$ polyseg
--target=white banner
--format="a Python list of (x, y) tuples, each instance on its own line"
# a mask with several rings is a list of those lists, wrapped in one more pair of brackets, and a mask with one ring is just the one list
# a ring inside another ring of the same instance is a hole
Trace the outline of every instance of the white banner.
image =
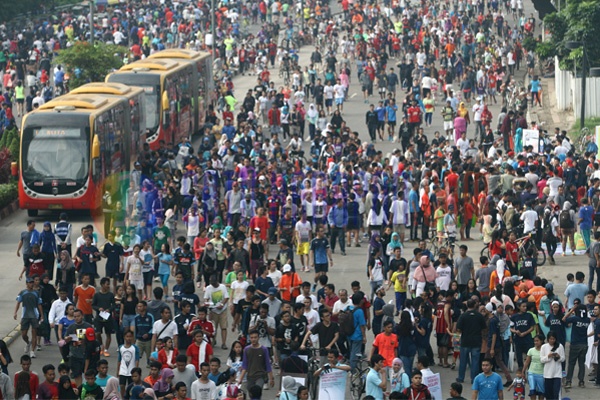
[(346, 390), (347, 372), (335, 369), (328, 373), (320, 375), (319, 384), (319, 400), (340, 400), (346, 398)]
[(439, 373), (434, 374), (423, 378), (423, 382), (427, 387), (432, 396), (432, 400), (443, 400), (442, 388), (441, 383), (441, 378)]
[(525, 148), (525, 146), (533, 146), (533, 153), (539, 153), (539, 131), (537, 130), (524, 129), (522, 132), (523, 134), (523, 148)]

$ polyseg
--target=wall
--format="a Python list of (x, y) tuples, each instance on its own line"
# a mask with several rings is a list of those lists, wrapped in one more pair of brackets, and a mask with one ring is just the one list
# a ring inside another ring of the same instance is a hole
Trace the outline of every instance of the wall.
[[(579, 118), (581, 103), (581, 78), (574, 78), (572, 71), (564, 71), (559, 68), (559, 63), (558, 58), (555, 58), (555, 94), (557, 107), (561, 110), (572, 110), (576, 118)], [(586, 83), (586, 118), (596, 117), (600, 117), (600, 77), (591, 78), (587, 76)]]

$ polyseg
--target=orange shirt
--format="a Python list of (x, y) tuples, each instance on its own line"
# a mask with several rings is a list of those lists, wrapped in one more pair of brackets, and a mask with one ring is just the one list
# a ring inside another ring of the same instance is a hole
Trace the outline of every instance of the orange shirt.
[(547, 295), (547, 292), (545, 288), (540, 286), (534, 286), (528, 291), (528, 295), (533, 296), (535, 300), (536, 306), (539, 309), (540, 302), (543, 297)]
[[(284, 288), (288, 289), (280, 292), (282, 300), (291, 301), (291, 296), (297, 297), (300, 293), (299, 287), (302, 283), (302, 280), (298, 274), (293, 272), (291, 273), (287, 273), (282, 276), (280, 280), (279, 287), (280, 289)], [(293, 287), (297, 287), (291, 294), (290, 290)]]
[[(92, 303), (91, 301), (96, 291), (93, 286), (88, 286), (85, 290), (81, 284), (75, 288), (74, 296), (77, 297), (77, 301), (76, 308), (81, 310), (84, 315), (89, 315), (93, 314)], [(91, 302), (87, 302), (88, 298)]]
[(397, 351), (398, 343), (397, 335), (392, 333), (388, 337), (385, 333), (381, 333), (376, 336), (372, 346), (376, 346), (379, 354), (384, 357), (384, 367), (391, 367), (393, 361), (396, 356)]

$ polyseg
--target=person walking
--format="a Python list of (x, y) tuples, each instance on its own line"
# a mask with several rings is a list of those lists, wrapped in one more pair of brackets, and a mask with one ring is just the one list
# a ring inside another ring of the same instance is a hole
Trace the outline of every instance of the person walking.
[(564, 388), (570, 388), (576, 362), (578, 365), (578, 370), (579, 387), (585, 387), (585, 362), (588, 343), (588, 327), (590, 324), (590, 319), (584, 304), (579, 304), (568, 311), (562, 318), (563, 322), (572, 326), (570, 346), (568, 361), (568, 368)]
[(503, 400), (503, 389), (502, 378), (496, 373), (492, 371), (492, 365), (493, 361), (489, 358), (485, 358), (482, 363), (481, 367), (483, 372), (477, 375), (473, 381), (472, 388), (473, 392), (472, 395), (473, 400)]
[(562, 370), (562, 365), (561, 363), (565, 361), (565, 351), (563, 346), (558, 341), (554, 332), (550, 331), (548, 334), (548, 343), (542, 344), (540, 351), (540, 360), (544, 366), (544, 396), (546, 400), (555, 400), (559, 399), (561, 386)]

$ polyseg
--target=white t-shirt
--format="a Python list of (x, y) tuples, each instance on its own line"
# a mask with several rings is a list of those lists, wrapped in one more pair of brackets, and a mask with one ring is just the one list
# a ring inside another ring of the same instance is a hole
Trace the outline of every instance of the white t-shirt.
[(456, 143), (458, 148), (459, 148), (461, 155), (461, 156), (465, 156), (466, 153), (469, 148), (469, 141), (460, 137), (457, 141)]
[(333, 88), (335, 93), (335, 97), (339, 99), (341, 98), (342, 100), (345, 96), (345, 90), (344, 86), (340, 84), (336, 84)]
[(440, 290), (446, 291), (450, 288), (452, 269), (447, 265), (444, 267), (439, 265), (436, 270), (436, 286), (440, 288)]
[(299, 220), (296, 224), (295, 229), (299, 234), (302, 243), (305, 243), (309, 241), (311, 229), (311, 223), (308, 221), (303, 222)]
[(344, 304), (340, 299), (334, 303), (333, 310), (332, 308), (332, 313), (335, 314), (339, 313), (341, 311), (345, 310), (348, 306), (352, 305), (352, 302), (350, 298), (348, 298), (348, 299)]
[(481, 104), (477, 104), (477, 103), (473, 105), (472, 110), (474, 114), (474, 121), (481, 121), (483, 109), (483, 105)]
[(328, 85), (324, 87), (324, 93), (325, 99), (333, 99), (334, 93), (334, 87), (330, 85)]
[(526, 210), (521, 216), (519, 220), (524, 221), (524, 228), (523, 233), (525, 234), (530, 232), (534, 230), (535, 228), (535, 223), (538, 219), (538, 215), (536, 211), (529, 209), (530, 210)]
[[(204, 294), (204, 300), (212, 306), (219, 304), (223, 304), (224, 300), (229, 299), (229, 294), (224, 284), (220, 284), (216, 289), (213, 285), (207, 285)], [(211, 307), (211, 311), (217, 314), (220, 314), (225, 311), (227, 307), (218, 308), (214, 307)]]
[(131, 376), (131, 371), (136, 365), (136, 361), (139, 360), (140, 356), (139, 348), (135, 345), (131, 345), (130, 347), (126, 348), (124, 344), (119, 347), (119, 360), (121, 361), (119, 367), (119, 376)]
[(157, 337), (157, 339), (168, 337), (172, 338), (178, 335), (178, 330), (177, 325), (174, 321), (170, 320), (165, 324), (161, 321), (163, 320), (159, 320), (154, 322), (153, 329), (153, 333), (158, 335), (160, 332), (160, 336)]
[[(307, 296), (311, 299), (311, 307), (312, 309), (319, 310), (318, 309), (320, 305), (315, 295), (311, 295)], [(301, 294), (296, 297), (296, 303), (303, 303), (306, 296), (305, 296)]]
[(274, 272), (270, 272), (266, 275), (273, 281), (274, 287), (278, 287), (281, 279), (282, 275), (281, 271), (276, 269)]
[(231, 284), (233, 303), (237, 304), (239, 300), (244, 298), (246, 294), (246, 290), (249, 285), (250, 284), (246, 281), (239, 282), (237, 280), (231, 283)]
[(215, 400), (216, 396), (217, 389), (215, 383), (209, 379), (208, 383), (202, 383), (199, 379), (192, 382), (190, 393), (187, 393), (191, 400)]

